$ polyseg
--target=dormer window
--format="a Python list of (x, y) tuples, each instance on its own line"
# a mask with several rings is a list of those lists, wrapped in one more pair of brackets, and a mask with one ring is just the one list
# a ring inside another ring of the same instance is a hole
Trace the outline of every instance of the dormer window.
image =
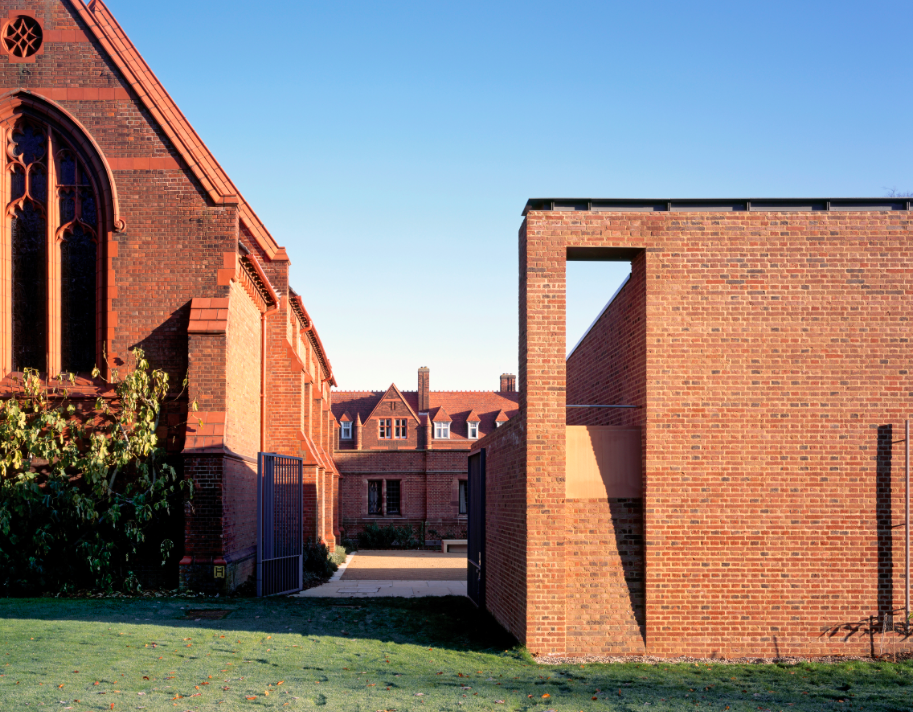
[(504, 422), (496, 422), (495, 425), (496, 428), (500, 428), (503, 423)]
[(434, 439), (450, 439), (450, 422), (434, 422)]
[(468, 437), (471, 439), (478, 439), (479, 435), (479, 422), (468, 422)]
[(352, 438), (352, 423), (347, 421), (342, 423), (341, 424), (341, 438), (347, 440)]

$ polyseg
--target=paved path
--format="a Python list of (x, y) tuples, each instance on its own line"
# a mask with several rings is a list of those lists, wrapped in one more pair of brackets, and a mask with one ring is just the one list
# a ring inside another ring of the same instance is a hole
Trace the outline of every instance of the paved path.
[(366, 551), (357, 553), (348, 565), (342, 577), (342, 581), (387, 580), (410, 581), (466, 581), (467, 559), (465, 554), (422, 551)]
[(434, 552), (405, 552), (369, 551), (350, 555), (329, 583), (298, 593), (297, 597), (336, 598), (403, 597), (408, 598), (432, 596), (466, 595), (466, 554), (442, 554)]
[(466, 583), (451, 581), (404, 581), (382, 580), (380, 581), (360, 581), (348, 583), (341, 581), (329, 583), (295, 594), (299, 597), (332, 598), (403, 597), (408, 598), (435, 596), (466, 596)]

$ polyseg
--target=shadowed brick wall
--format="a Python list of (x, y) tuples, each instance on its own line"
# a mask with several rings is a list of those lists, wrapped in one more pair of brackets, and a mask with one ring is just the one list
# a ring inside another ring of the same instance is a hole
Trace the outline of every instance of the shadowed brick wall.
[[(337, 451), (334, 456), (336, 464), (342, 475), (339, 479), (341, 522), (347, 537), (354, 537), (367, 524), (373, 522), (383, 526), (389, 524), (398, 526), (427, 524), (441, 535), (451, 532), (465, 539), (466, 517), (455, 515), (458, 510), (458, 481), (467, 479), (467, 451), (454, 452), (416, 451)], [(399, 480), (401, 484), (401, 515), (368, 516), (368, 480)]]
[(527, 539), (527, 475), (524, 445), (524, 420), (522, 413), (478, 442), (473, 453), (484, 447), (486, 454), (486, 492), (485, 553), (483, 564), (485, 573), (486, 607), (500, 624), (521, 641), (526, 641), (529, 628), (537, 625), (537, 621), (530, 621), (527, 603), (528, 578)]

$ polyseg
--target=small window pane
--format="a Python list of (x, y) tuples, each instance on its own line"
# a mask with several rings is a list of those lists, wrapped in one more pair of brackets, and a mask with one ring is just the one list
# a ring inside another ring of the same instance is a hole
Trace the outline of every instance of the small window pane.
[(386, 501), (387, 505), (386, 510), (387, 515), (400, 514), (400, 481), (386, 481)]
[(381, 481), (368, 481), (368, 515), (382, 515), (381, 506)]
[(42, 371), (46, 371), (47, 330), (47, 224), (43, 213), (32, 201), (26, 201), (22, 208), (16, 211), (12, 218), (11, 244), (12, 268), (12, 350), (13, 370), (21, 371), (25, 368), (33, 368)]
[(466, 515), (468, 511), (468, 501), (467, 480), (459, 480), (459, 515)]
[(61, 363), (63, 371), (75, 373), (90, 373), (96, 364), (96, 245), (92, 236), (77, 223), (73, 230), (67, 234), (61, 244)]

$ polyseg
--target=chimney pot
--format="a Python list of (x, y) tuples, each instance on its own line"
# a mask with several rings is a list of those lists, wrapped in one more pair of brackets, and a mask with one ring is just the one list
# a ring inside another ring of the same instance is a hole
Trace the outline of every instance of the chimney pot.
[(504, 373), (500, 377), (500, 392), (516, 392), (516, 375)]

